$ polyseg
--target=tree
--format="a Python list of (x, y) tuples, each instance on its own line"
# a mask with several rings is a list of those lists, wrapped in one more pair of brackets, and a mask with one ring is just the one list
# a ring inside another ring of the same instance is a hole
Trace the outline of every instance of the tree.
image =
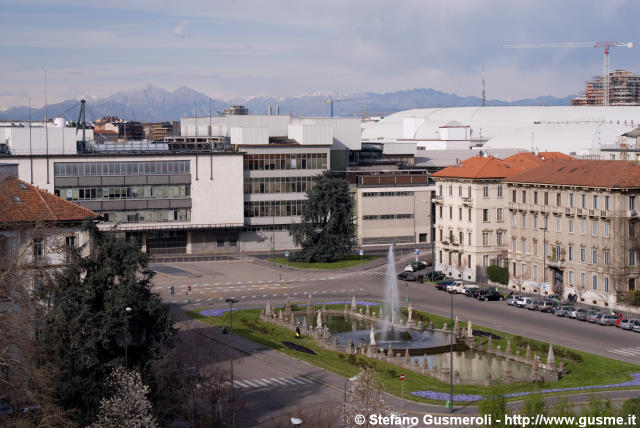
[[(55, 375), (56, 395), (60, 404), (67, 409), (77, 409), (79, 422), (84, 423), (91, 421), (101, 399), (105, 394), (105, 380), (115, 366), (125, 366), (125, 344), (128, 350), (128, 367), (138, 369), (143, 376), (148, 378), (151, 361), (162, 356), (163, 351), (172, 345), (174, 333), (170, 316), (157, 295), (151, 293), (150, 283), (153, 273), (148, 267), (148, 256), (138, 250), (135, 244), (119, 238), (112, 233), (100, 233), (94, 225), (89, 225), (93, 247), (91, 256), (83, 257), (79, 249), (70, 252), (69, 261), (65, 267), (56, 272), (41, 292), (41, 298), (47, 308), (39, 337), (46, 352), (46, 365)], [(126, 325), (125, 329), (125, 307), (131, 308)]]
[[(367, 368), (360, 371), (360, 373), (350, 382), (344, 411), (344, 427), (360, 426), (355, 424), (355, 420), (356, 415), (367, 415), (378, 414), (384, 416), (390, 414), (389, 410), (385, 406), (382, 386), (376, 375), (375, 369)], [(365, 426), (369, 426), (367, 417)]]
[[(479, 404), (478, 409), (481, 415), (491, 415), (491, 417), (494, 422), (494, 426), (506, 426), (505, 420), (504, 416), (508, 413), (504, 391), (504, 385), (499, 382), (494, 382), (490, 388), (488, 393), (484, 399)], [(500, 419), (500, 423), (496, 422)]]
[(157, 425), (152, 414), (152, 406), (147, 397), (150, 389), (143, 383), (139, 373), (133, 370), (129, 371), (121, 367), (116, 367), (107, 380), (107, 385), (112, 389), (113, 393), (111, 397), (102, 399), (100, 405), (100, 409), (97, 421), (90, 426), (93, 428), (116, 428), (128, 426), (143, 428), (155, 428)]
[(315, 186), (307, 193), (308, 199), (303, 211), (301, 222), (293, 226), (291, 231), (295, 244), (301, 246), (301, 250), (293, 255), (293, 259), (308, 262), (329, 262), (341, 259), (350, 252), (355, 242), (355, 226), (353, 220), (353, 201), (349, 191), (349, 184), (346, 180), (333, 177), (329, 171), (325, 171), (318, 179)]

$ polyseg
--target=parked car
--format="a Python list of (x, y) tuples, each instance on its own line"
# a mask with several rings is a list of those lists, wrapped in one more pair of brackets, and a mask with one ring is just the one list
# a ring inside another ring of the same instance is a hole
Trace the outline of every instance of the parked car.
[(447, 292), (451, 293), (462, 294), (464, 293), (464, 284), (460, 281), (453, 281), (455, 282), (447, 287)]
[(522, 296), (517, 300), (515, 305), (520, 308), (526, 307), (534, 299)]
[(414, 272), (408, 271), (404, 271), (397, 275), (398, 280), (409, 281), (413, 281), (417, 280), (417, 276)]
[(536, 300), (531, 300), (531, 302), (525, 307), (529, 310), (538, 310), (538, 307), (542, 305), (543, 303), (542, 301)]
[(602, 313), (598, 313), (593, 316), (590, 316), (588, 320), (591, 323), (599, 323), (600, 319), (605, 315)]
[(504, 296), (498, 291), (494, 288), (490, 289), (481, 289), (478, 291), (477, 298), (479, 300), (486, 301), (484, 302), (491, 300), (496, 300), (500, 301), (504, 300)]
[(640, 333), (640, 320), (636, 320), (633, 324), (632, 331)]
[(425, 279), (429, 281), (434, 282), (440, 281), (445, 279), (446, 277), (444, 273), (440, 271), (433, 271), (426, 274), (425, 275)]
[(579, 319), (579, 315), (583, 313), (585, 313), (585, 315), (588, 311), (587, 309), (581, 308), (575, 308), (566, 315), (569, 317), (575, 319)]
[(584, 311), (578, 312), (576, 315), (576, 319), (583, 321), (587, 321), (590, 313), (595, 312), (591, 309), (584, 309)]
[(640, 322), (640, 320), (630, 319), (625, 319), (621, 321), (621, 326), (620, 324), (621, 329), (626, 330), (632, 330), (635, 322)]
[(451, 280), (443, 280), (436, 283), (436, 288), (443, 291), (446, 291), (447, 287), (455, 281)]
[(539, 311), (544, 312), (553, 313), (559, 306), (559, 304), (555, 301), (546, 300), (542, 302), (542, 303), (538, 308)]
[(626, 319), (625, 317), (620, 315), (621, 316), (617, 316), (616, 315), (617, 319), (615, 323), (615, 326), (619, 328), (621, 327), (621, 322), (625, 319)]
[(419, 262), (413, 262), (409, 264), (406, 265), (404, 269), (405, 272), (417, 272), (423, 270), (427, 267), (427, 264), (423, 262), (417, 261)]
[(554, 312), (555, 315), (561, 317), (566, 317), (569, 312), (573, 310), (573, 306), (564, 305), (556, 308)]
[(464, 294), (467, 296), (472, 296), (474, 290), (475, 291), (479, 291), (480, 289), (480, 287), (476, 284), (466, 284), (464, 287)]
[(615, 315), (611, 314), (603, 314), (598, 321), (599, 325), (610, 326), (615, 325), (615, 324), (618, 319), (619, 318)]
[(521, 297), (520, 295), (510, 294), (506, 299), (506, 303), (509, 305), (514, 306), (517, 300)]

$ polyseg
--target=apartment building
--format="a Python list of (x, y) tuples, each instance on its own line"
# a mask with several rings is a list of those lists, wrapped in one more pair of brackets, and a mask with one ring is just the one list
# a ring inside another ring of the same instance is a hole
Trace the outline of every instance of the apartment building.
[(503, 179), (515, 173), (522, 172), (523, 168), (511, 166), (502, 160), (491, 156), (475, 156), (455, 165), (446, 168), (431, 175), (436, 185), (436, 194), (433, 201), (436, 205), (435, 230), (436, 268), (455, 278), (473, 281), (486, 280), (486, 268), (492, 264), (502, 265), (506, 262), (507, 225), (506, 194), (503, 184)]
[(614, 307), (626, 293), (637, 289), (640, 270), (637, 253), (640, 242), (638, 223), (640, 216), (640, 164), (622, 161), (580, 160), (572, 159), (546, 163), (537, 168), (505, 178), (505, 196), (508, 200), (507, 237), (511, 288), (544, 295), (554, 293), (562, 295), (575, 294), (585, 303)]

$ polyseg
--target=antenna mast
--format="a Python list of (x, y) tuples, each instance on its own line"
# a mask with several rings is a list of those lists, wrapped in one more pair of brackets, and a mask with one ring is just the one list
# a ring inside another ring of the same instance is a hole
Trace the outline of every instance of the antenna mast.
[(482, 67), (482, 106), (486, 106), (486, 102), (485, 85), (485, 77), (484, 64)]

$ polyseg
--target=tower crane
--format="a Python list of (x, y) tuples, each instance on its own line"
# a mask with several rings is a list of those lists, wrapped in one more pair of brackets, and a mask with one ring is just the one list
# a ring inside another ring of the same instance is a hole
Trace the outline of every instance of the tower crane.
[(634, 48), (634, 42), (604, 42), (580, 42), (558, 43), (519, 44), (508, 44), (501, 46), (504, 48), (600, 48), (598, 47), (604, 48), (603, 79), (603, 105), (609, 105), (609, 49), (612, 47), (621, 47)]
[(333, 98), (331, 95), (329, 98), (324, 100), (323, 103), (325, 104), (329, 103), (330, 105), (330, 117), (334, 117), (334, 104), (335, 102), (348, 101), (355, 101), (366, 100), (369, 98)]

